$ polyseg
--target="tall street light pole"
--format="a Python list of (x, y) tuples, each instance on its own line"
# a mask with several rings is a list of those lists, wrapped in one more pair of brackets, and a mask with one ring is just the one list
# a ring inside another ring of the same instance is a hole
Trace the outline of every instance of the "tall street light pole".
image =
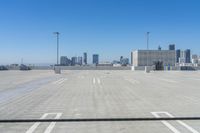
[(149, 65), (148, 60), (148, 59), (149, 53), (148, 55), (149, 51), (148, 52), (149, 48), (149, 36), (150, 32), (148, 32), (146, 33), (147, 41), (147, 67)]
[(149, 50), (149, 36), (150, 32), (147, 32), (147, 50)]
[(55, 36), (56, 34), (57, 40), (57, 65), (59, 65), (59, 34), (61, 33), (57, 32), (54, 32)]

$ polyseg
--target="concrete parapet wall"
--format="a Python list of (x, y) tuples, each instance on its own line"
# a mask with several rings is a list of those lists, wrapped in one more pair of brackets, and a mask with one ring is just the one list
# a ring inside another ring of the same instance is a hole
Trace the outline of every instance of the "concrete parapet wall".
[[(177, 71), (182, 70), (180, 66), (172, 66), (168, 67), (164, 67), (164, 71), (172, 71), (170, 70)], [(145, 66), (133, 66), (132, 65), (131, 70), (136, 71), (140, 71), (138, 70), (143, 71), (145, 70)], [(195, 70), (200, 70), (200, 67), (191, 67)], [(154, 71), (154, 67), (150, 67), (151, 72), (153, 69)], [(188, 71), (190, 70), (189, 68)], [(191, 68), (191, 70), (192, 70), (192, 69)]]
[(55, 67), (60, 67), (62, 71), (63, 70), (131, 70), (131, 67), (120, 67), (106, 66), (57, 66)]

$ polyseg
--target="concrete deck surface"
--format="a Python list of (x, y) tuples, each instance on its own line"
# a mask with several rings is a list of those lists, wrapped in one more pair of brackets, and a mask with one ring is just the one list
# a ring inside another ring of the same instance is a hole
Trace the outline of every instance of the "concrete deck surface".
[[(190, 117), (200, 116), (200, 71), (190, 72), (170, 71), (145, 73), (142, 71), (116, 70), (118, 71), (96, 70), (85, 70), (81, 71), (75, 70), (72, 71), (68, 70), (62, 71), (62, 75), (57, 75), (51, 70), (34, 70), (32, 71), (6, 71), (0, 72), (0, 119), (12, 119), (51, 118), (121, 118), (144, 117), (155, 117), (192, 116)], [(161, 121), (153, 122), (147, 121), (149, 122), (96, 122), (62, 123), (0, 123), (0, 133), (6, 133), (77, 133), (161, 133), (200, 133), (200, 121)]]

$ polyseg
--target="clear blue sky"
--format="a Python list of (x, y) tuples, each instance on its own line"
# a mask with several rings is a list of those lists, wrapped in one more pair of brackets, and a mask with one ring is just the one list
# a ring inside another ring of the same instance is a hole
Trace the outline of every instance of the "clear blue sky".
[(90, 59), (93, 53), (99, 53), (101, 61), (110, 61), (114, 59), (117, 59), (122, 55), (129, 58), (131, 51), (135, 49), (142, 49), (146, 48), (145, 34), (147, 31), (151, 31), (150, 40), (150, 49), (157, 49), (159, 44), (163, 49), (167, 48), (169, 43), (175, 43), (177, 48), (183, 49), (190, 48), (193, 53), (200, 54), (200, 0), (0, 0), (0, 64), (16, 63), (20, 63), (22, 57), (25, 63), (56, 63), (56, 39), (52, 32), (57, 31), (61, 32), (60, 41), (60, 55), (74, 56), (82, 55), (83, 52), (87, 51)]

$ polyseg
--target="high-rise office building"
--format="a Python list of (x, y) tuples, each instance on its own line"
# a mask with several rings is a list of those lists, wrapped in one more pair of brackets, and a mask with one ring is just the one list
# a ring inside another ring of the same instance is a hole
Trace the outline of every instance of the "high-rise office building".
[(72, 57), (71, 60), (71, 65), (74, 66), (77, 64), (77, 57)]
[(131, 64), (133, 64), (133, 52), (131, 52)]
[(198, 59), (198, 55), (194, 54), (192, 55), (192, 59)]
[(129, 63), (129, 59), (127, 58), (122, 57), (124, 56), (120, 56), (120, 61), (119, 61), (122, 66), (127, 66)]
[(123, 57), (124, 56), (120, 56), (120, 63), (122, 63)]
[(78, 65), (82, 65), (82, 57), (78, 57), (77, 63)]
[(83, 53), (83, 61), (84, 65), (87, 65), (87, 53), (85, 53), (87, 52)]
[(169, 50), (175, 50), (175, 44), (170, 44), (169, 46)]
[(129, 63), (129, 59), (127, 58), (123, 58), (121, 61), (121, 65), (123, 66), (127, 66)]
[(179, 63), (179, 59), (181, 55), (179, 54), (181, 54), (181, 50), (179, 49), (177, 49), (176, 52), (176, 63)]
[(185, 52), (185, 63), (191, 63), (191, 54), (190, 49), (186, 49)]
[(175, 66), (176, 59), (175, 58), (175, 51), (173, 50), (136, 50), (132, 52), (132, 57), (133, 55), (132, 60), (133, 66), (151, 66), (155, 65), (155, 62), (162, 62), (163, 64), (163, 66)]
[(158, 49), (158, 50), (162, 50), (161, 46), (159, 44)]
[(180, 63), (183, 64), (181, 63), (186, 63), (186, 56), (185, 51), (182, 51), (181, 49), (180, 54), (179, 63)]
[(68, 66), (71, 65), (71, 60), (67, 58), (69, 57), (65, 56), (61, 56), (60, 59), (60, 65), (64, 66)]
[(198, 64), (199, 63), (198, 59), (198, 55), (194, 54), (193, 53), (191, 62), (194, 64)]
[(99, 55), (97, 54), (93, 54), (93, 64), (97, 64), (95, 65), (99, 64)]

